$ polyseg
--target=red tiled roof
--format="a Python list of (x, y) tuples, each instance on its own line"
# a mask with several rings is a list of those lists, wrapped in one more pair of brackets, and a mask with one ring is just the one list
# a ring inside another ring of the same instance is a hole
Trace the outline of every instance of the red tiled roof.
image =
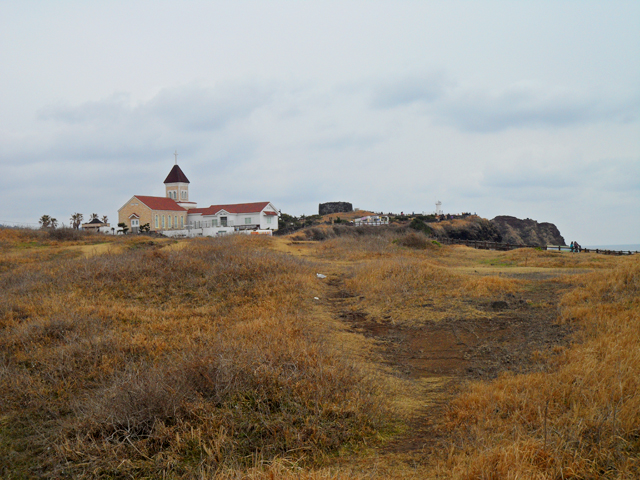
[(239, 214), (248, 213), (257, 213), (262, 211), (270, 202), (254, 202), (254, 203), (219, 205), (212, 205), (206, 208), (190, 209), (189, 212), (197, 213), (201, 213), (204, 215), (214, 215), (223, 210), (229, 213)]
[(182, 171), (178, 165), (174, 165), (164, 182), (165, 184), (172, 183), (190, 183), (186, 176)]
[(148, 207), (154, 210), (186, 211), (186, 209), (178, 205), (175, 200), (167, 197), (163, 197), (143, 196), (135, 195), (135, 197)]
[(192, 208), (188, 209), (189, 214), (202, 214), (208, 208), (204, 207), (200, 207), (202, 208)]

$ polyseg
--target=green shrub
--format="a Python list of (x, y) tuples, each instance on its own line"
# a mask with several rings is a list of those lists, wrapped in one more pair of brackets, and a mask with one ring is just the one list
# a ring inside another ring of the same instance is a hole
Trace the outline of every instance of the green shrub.
[(422, 220), (418, 218), (414, 218), (411, 222), (409, 226), (411, 229), (422, 232), (428, 235), (432, 235), (433, 234), (433, 230)]

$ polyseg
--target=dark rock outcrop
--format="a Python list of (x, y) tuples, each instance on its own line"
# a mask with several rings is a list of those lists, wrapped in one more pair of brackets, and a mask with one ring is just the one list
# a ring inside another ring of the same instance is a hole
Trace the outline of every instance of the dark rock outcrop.
[(442, 227), (445, 233), (445, 236), (452, 239), (463, 240), (498, 242), (503, 241), (502, 235), (496, 226), (488, 220), (476, 217), (467, 220), (448, 222), (443, 222)]
[(328, 202), (326, 203), (319, 204), (319, 215), (324, 215), (336, 213), (345, 213), (353, 211), (352, 203), (346, 202)]
[(498, 216), (490, 221), (497, 229), (501, 233), (503, 243), (521, 244), (542, 246), (550, 244), (555, 245), (566, 245), (564, 238), (561, 235), (557, 227), (551, 223), (538, 223), (537, 221), (529, 219), (522, 220), (511, 216)]

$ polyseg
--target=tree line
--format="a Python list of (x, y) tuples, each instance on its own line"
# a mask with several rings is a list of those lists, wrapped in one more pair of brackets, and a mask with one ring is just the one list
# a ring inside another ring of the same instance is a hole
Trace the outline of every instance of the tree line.
[[(41, 228), (52, 228), (54, 229), (58, 227), (58, 220), (50, 215), (42, 215), (39, 220), (39, 224)], [(71, 215), (70, 219), (70, 223), (73, 229), (79, 229), (84, 219), (84, 214), (75, 212)], [(96, 213), (92, 213), (89, 218), (89, 222), (98, 219), (103, 223), (108, 223), (108, 217), (105, 215), (101, 217)]]

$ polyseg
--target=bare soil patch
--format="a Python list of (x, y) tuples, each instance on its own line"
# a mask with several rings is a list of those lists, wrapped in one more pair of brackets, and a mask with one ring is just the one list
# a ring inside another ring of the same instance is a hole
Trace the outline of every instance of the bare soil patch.
[(571, 285), (552, 281), (555, 275), (527, 274), (528, 288), (523, 293), (507, 294), (504, 298), (464, 299), (486, 315), (479, 318), (461, 318), (452, 311), (451, 316), (439, 321), (430, 320), (430, 312), (436, 307), (427, 300), (422, 306), (422, 317), (415, 325), (395, 324), (392, 317), (376, 318), (353, 308), (353, 296), (343, 286), (343, 274), (334, 275), (326, 280), (330, 288), (329, 299), (333, 314), (348, 326), (351, 331), (371, 339), (383, 363), (398, 376), (409, 381), (428, 385), (424, 391), (425, 406), (410, 419), (407, 432), (387, 445), (382, 453), (425, 455), (439, 444), (436, 427), (442, 411), (467, 380), (490, 380), (504, 372), (523, 373), (545, 368), (545, 364), (537, 360), (538, 354), (567, 346), (569, 342), (570, 327), (556, 323), (559, 298)]

